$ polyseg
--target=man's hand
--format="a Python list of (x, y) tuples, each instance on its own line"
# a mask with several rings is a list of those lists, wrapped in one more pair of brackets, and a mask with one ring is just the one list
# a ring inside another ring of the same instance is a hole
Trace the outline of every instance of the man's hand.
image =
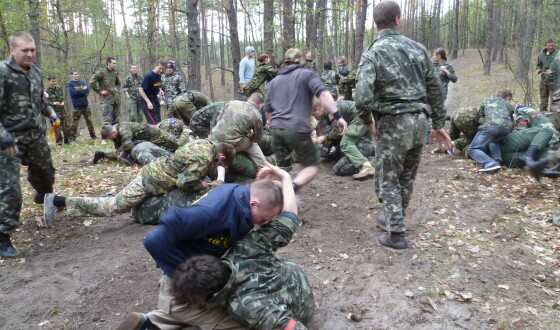
[[(55, 126), (56, 123), (56, 126), (60, 125), (60, 121), (59, 117), (55, 115), (50, 118), (51, 126)], [(58, 120), (58, 124), (57, 122)]]
[(449, 136), (445, 130), (445, 129), (441, 128), (440, 129), (434, 130), (431, 131), (430, 136), (429, 143), (431, 144), (437, 139), (438, 142), (441, 147), (447, 151), (448, 151), (452, 150), (453, 146), (452, 142)]
[(125, 91), (124, 94), (127, 99), (129, 98), (129, 93)]
[(215, 180), (213, 181), (209, 183), (208, 182), (208, 186), (213, 188), (224, 184), (225, 182), (222, 180)]
[(147, 103), (147, 106), (149, 110), (153, 110), (154, 108), (153, 104), (148, 100), (146, 103)]
[(342, 100), (344, 100), (344, 96), (339, 96), (337, 100), (337, 101)]
[(104, 96), (105, 96), (109, 94), (110, 93), (106, 90), (104, 90), (99, 93)]
[(339, 129), (340, 134), (343, 136), (347, 127), (347, 123), (342, 117), (337, 120), (337, 124)]
[(8, 133), (1, 139), (0, 140), (0, 147), (3, 152), (8, 156), (13, 156), (17, 154), (18, 153), (17, 140), (9, 133)]

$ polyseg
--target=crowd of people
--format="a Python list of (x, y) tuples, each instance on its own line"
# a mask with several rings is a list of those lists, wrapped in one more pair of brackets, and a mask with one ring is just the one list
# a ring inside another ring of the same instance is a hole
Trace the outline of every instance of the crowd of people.
[[(164, 329), (192, 325), (207, 329), (306, 329), (305, 324), (313, 315), (315, 304), (308, 278), (299, 266), (276, 257), (273, 252), (289, 243), (298, 226), (296, 194), (318, 175), (321, 157), (337, 161), (333, 172), (360, 180), (374, 176), (373, 189), (383, 207), (383, 215), (378, 216), (375, 223), (387, 231), (378, 237), (379, 245), (397, 251), (407, 249), (405, 218), (425, 141), (437, 141), (441, 152), (473, 158), (483, 172), (495, 172), (503, 166), (527, 166), (535, 177), (557, 175), (559, 135), (555, 123), (546, 114), (524, 106), (512, 107), (512, 92), (505, 90), (485, 100), (480, 107), (458, 109), (448, 116), (444, 104), (449, 83), (458, 79), (442, 47), (429, 54), (424, 46), (398, 33), (402, 23), (400, 7), (393, 0), (376, 4), (373, 15), (379, 37), (366, 49), (356, 70), (350, 70), (345, 57), (337, 57), (335, 71), (331, 60), (325, 61), (323, 73), (319, 74), (311, 53), (292, 48), (286, 51), (282, 60), (272, 63), (268, 54), (260, 54), (255, 64), (255, 48), (248, 46), (239, 67), (240, 86), (235, 100), (215, 103), (200, 91), (188, 90), (173, 61), (159, 61), (141, 78), (137, 65), (131, 64), (123, 85), (116, 71), (116, 58), (108, 57), (103, 68), (94, 73), (88, 84), (79, 80), (79, 72), (72, 69), (67, 87), (73, 105), (73, 122), (66, 117), (65, 98), (56, 76), (47, 76), (48, 87), (44, 89), (42, 72), (34, 65), (35, 41), (25, 32), (14, 33), (9, 39), (10, 58), (0, 63), (0, 165), (4, 174), (0, 180), (0, 256), (5, 259), (18, 256), (10, 235), (18, 226), (22, 200), (19, 177), (21, 164), (28, 165), (28, 179), (36, 194), (33, 202), (44, 205), (44, 226), (52, 227), (59, 213), (71, 218), (89, 216), (109, 216), (130, 211), (138, 223), (157, 225), (144, 237), (144, 246), (162, 272), (157, 310), (148, 313), (130, 312), (117, 329)], [(94, 152), (93, 162), (117, 160), (128, 166), (137, 162), (141, 167), (136, 177), (117, 194), (88, 197), (70, 197), (54, 194), (55, 171), (46, 137), (43, 116), (49, 118), (56, 129), (56, 144), (68, 144), (76, 140), (79, 120), (84, 115), (91, 139), (97, 139), (87, 98), (90, 88), (100, 96), (102, 120), (100, 138), (113, 142), (114, 149)], [(554, 43), (550, 40), (539, 58), (538, 71), (547, 87), (554, 72)], [(127, 100), (128, 121), (120, 121), (121, 88)], [(303, 166), (292, 178), (289, 173), (295, 161)], [(446, 117), (450, 118), (450, 134), (444, 129)], [(163, 121), (160, 106), (166, 108)], [(239, 184), (250, 178), (250, 185)]]

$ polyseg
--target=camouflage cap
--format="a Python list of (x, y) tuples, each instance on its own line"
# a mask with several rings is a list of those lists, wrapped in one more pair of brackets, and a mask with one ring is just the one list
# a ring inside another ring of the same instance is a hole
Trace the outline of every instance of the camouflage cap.
[(290, 48), (285, 52), (284, 57), (284, 62), (287, 63), (297, 63), (297, 64), (301, 63), (304, 57), (303, 53), (300, 49), (296, 48)]

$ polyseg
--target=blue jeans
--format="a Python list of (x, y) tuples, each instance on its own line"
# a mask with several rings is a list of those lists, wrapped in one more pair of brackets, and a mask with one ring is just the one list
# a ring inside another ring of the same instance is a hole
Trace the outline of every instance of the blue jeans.
[[(468, 152), (470, 157), (478, 163), (482, 168), (486, 168), (497, 165), (496, 160), (502, 161), (501, 151), (499, 146), (497, 143), (512, 131), (511, 130), (503, 127), (492, 127), (481, 131), (478, 131), (471, 143)], [(490, 150), (491, 157), (486, 154), (484, 149), (487, 145)]]

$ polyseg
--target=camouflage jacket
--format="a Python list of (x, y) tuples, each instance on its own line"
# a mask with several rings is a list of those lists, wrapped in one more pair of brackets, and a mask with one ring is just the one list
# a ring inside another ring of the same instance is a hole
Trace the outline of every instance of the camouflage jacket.
[(117, 136), (113, 142), (118, 151), (124, 151), (128, 154), (137, 143), (143, 141), (147, 141), (170, 150), (176, 150), (179, 146), (180, 142), (172, 135), (165, 131), (151, 125), (133, 122), (122, 122), (117, 125)]
[(219, 115), (228, 105), (231, 101), (226, 101), (222, 102), (217, 102), (204, 107), (195, 112), (191, 120), (189, 125), (194, 134), (199, 137), (204, 138), (208, 137), (215, 126)]
[(557, 53), (556, 48), (551, 54), (547, 55), (547, 50), (545, 47), (539, 54), (537, 58), (537, 68), (541, 70), (546, 71), (550, 69), (553, 62), (555, 58)]
[(234, 145), (242, 139), (244, 138), (248, 138), (255, 143), (259, 143), (262, 137), (263, 131), (263, 124), (261, 114), (251, 103), (239, 101), (231, 101), (218, 117), (215, 127), (212, 129), (210, 138), (215, 141), (223, 142), (227, 142)]
[(341, 78), (345, 77), (349, 75), (351, 71), (348, 66), (349, 65), (343, 65), (345, 66), (338, 67), (338, 74), (340, 78)]
[(315, 71), (317, 71), (316, 62), (313, 60), (309, 60), (305, 59), (302, 64), (302, 67)]
[(335, 100), (338, 98), (338, 93), (337, 86), (340, 79), (336, 72), (332, 70), (324, 70), (321, 74), (321, 79), (324, 84), (330, 92)]
[[(111, 104), (120, 102), (119, 90), (121, 85), (117, 71), (111, 71), (106, 67), (97, 71), (92, 77), (89, 82), (90, 87), (97, 93), (99, 94), (101, 99), (101, 103), (106, 103)], [(107, 91), (110, 92), (106, 95), (100, 95), (101, 91)]]
[(183, 130), (185, 126), (182, 120), (174, 118), (169, 118), (161, 121), (156, 127), (162, 130), (166, 131), (170, 133), (176, 137), (179, 138), (183, 132)]
[(127, 75), (125, 79), (125, 82), (123, 86), (123, 91), (128, 93), (130, 99), (134, 100), (138, 100), (139, 94), (139, 90), (138, 90), (142, 81), (142, 76), (141, 78), (138, 74), (134, 74), (130, 73), (132, 74)]
[[(438, 63), (434, 63), (435, 70), (438, 75), (439, 73), (439, 77), (441, 81), (443, 90), (443, 97), (444, 101), (446, 100), (448, 92), (448, 86), (449, 82), (457, 83), (457, 77), (454, 68), (452, 64), (446, 62), (446, 63), (442, 65)], [(443, 72), (440, 68), (441, 66), (445, 66), (449, 72), (449, 75)]]
[(514, 130), (521, 130), (533, 127), (545, 128), (553, 131), (553, 136), (550, 142), (550, 146), (556, 146), (560, 141), (560, 133), (556, 130), (554, 125), (551, 120), (547, 117), (545, 113), (537, 111), (531, 108), (527, 107), (522, 107), (517, 109), (517, 113), (515, 125)]
[(164, 73), (161, 77), (162, 89), (165, 94), (165, 101), (168, 106), (170, 106), (173, 104), (173, 100), (179, 95), (183, 93), (188, 92), (184, 81), (180, 75), (176, 72), (174, 72), (170, 75), (165, 75)]
[(265, 63), (261, 63), (256, 67), (254, 75), (244, 88), (244, 94), (248, 97), (255, 92), (259, 92), (262, 85), (265, 81), (269, 81), (276, 76), (277, 70), (270, 65)]
[(461, 108), (455, 111), (451, 119), (451, 126), (449, 135), (450, 135), (451, 140), (455, 140), (459, 138), (462, 132), (467, 138), (471, 139), (475, 136), (478, 131), (478, 127), (480, 124), (480, 117), (479, 108), (473, 107), (468, 108)]
[(64, 111), (65, 111), (65, 107), (63, 104), (62, 106), (52, 104), (55, 102), (65, 102), (63, 91), (60, 86), (57, 86), (53, 87), (48, 87), (45, 92), (49, 95), (48, 99), (55, 112)]
[(176, 188), (176, 187), (186, 191), (197, 191), (203, 188), (201, 181), (206, 176), (211, 166), (217, 159), (217, 144), (206, 139), (200, 139), (189, 142), (175, 151), (174, 155), (169, 158), (161, 157), (149, 164), (143, 167), (141, 171), (142, 181), (145, 192), (151, 195), (162, 195)]
[(340, 78), (338, 86), (339, 94), (340, 96), (344, 96), (344, 99), (347, 100), (352, 101), (353, 99), (353, 90), (355, 89), (356, 85), (357, 72), (355, 71), (351, 71), (346, 77)]
[(56, 115), (49, 103), (43, 97), (44, 90), (42, 73), (35, 65), (31, 65), (29, 71), (25, 72), (15, 61), (11, 55), (7, 60), (0, 62), (0, 138), (2, 138), (8, 133), (15, 133), (30, 130), (38, 130), (42, 132), (45, 128), (41, 116), (51, 117)]
[(513, 125), (513, 118), (514, 108), (509, 102), (502, 98), (497, 96), (491, 96), (483, 102), (479, 110), (480, 114), (483, 119), (482, 123), (479, 127), (479, 130), (483, 130), (489, 128), (500, 128), (498, 127), (506, 128), (512, 131)]
[[(226, 306), (231, 316), (244, 326), (251, 329), (284, 329), (292, 319), (301, 320), (307, 320), (311, 318), (314, 312), (314, 299), (311, 286), (306, 275), (301, 268), (290, 262), (276, 257), (275, 252), (278, 248), (286, 246), (290, 241), (296, 231), (299, 221), (295, 214), (287, 212), (282, 212), (271, 221), (264, 225), (260, 229), (252, 231), (236, 242), (233, 246), (221, 259), (232, 272), (226, 285), (207, 302), (206, 306), (210, 307), (219, 306)], [(293, 329), (307, 329), (300, 320)]]
[[(359, 115), (354, 102), (345, 100), (336, 101), (337, 109), (340, 113), (349, 126), (353, 123), (359, 123), (363, 124), (363, 122)], [(341, 137), (337, 122), (332, 114), (325, 112), (326, 119), (329, 121), (331, 128), (327, 136), (327, 140), (333, 140), (340, 139)]]
[(381, 32), (375, 40), (362, 55), (358, 69), (358, 76), (354, 99), (363, 119), (366, 124), (372, 122), (372, 113), (379, 115), (394, 115), (415, 112), (426, 112), (432, 119), (432, 125), (435, 130), (444, 127), (446, 113), (443, 104), (443, 93), (440, 80), (436, 75), (430, 56), (424, 46), (401, 35), (397, 30), (389, 29)]

